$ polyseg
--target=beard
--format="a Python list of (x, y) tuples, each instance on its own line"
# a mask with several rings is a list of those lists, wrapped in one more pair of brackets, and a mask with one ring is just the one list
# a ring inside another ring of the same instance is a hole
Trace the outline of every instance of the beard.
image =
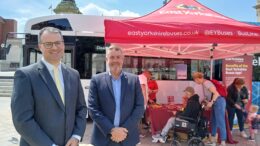
[(117, 74), (121, 72), (122, 68), (122, 66), (118, 63), (110, 65), (110, 69), (111, 73), (116, 73)]

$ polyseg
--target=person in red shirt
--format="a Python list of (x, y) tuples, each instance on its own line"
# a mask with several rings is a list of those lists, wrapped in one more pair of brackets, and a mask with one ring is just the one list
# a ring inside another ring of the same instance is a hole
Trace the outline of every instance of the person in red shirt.
[(152, 75), (150, 71), (149, 73), (151, 74), (147, 77), (148, 83), (148, 92), (149, 96), (148, 94), (149, 98), (148, 102), (149, 104), (153, 103), (156, 103), (156, 95), (158, 91), (158, 86), (156, 80), (154, 80), (152, 79)]

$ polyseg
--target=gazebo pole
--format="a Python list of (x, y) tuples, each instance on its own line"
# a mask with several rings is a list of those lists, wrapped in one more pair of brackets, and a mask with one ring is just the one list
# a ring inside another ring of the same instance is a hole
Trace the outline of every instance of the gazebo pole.
[(210, 80), (214, 79), (213, 78), (213, 59), (211, 59), (210, 62)]
[(214, 79), (213, 78), (213, 64), (214, 54), (213, 54), (216, 46), (218, 46), (218, 44), (217, 43), (213, 43), (212, 46), (212, 48), (210, 50), (210, 80)]

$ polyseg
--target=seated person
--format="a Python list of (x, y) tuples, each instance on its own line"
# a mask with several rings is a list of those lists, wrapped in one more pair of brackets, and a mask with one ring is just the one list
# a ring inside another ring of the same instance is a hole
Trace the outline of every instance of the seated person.
[[(188, 117), (195, 119), (197, 118), (198, 114), (199, 113), (201, 108), (199, 100), (199, 97), (196, 93), (195, 95), (194, 88), (192, 87), (188, 87), (183, 91), (185, 92), (185, 96), (189, 98), (188, 99), (187, 105), (183, 112), (182, 111), (179, 115), (181, 116)], [(167, 123), (164, 127), (161, 133), (160, 134), (154, 135), (152, 137), (154, 142), (160, 141), (161, 143), (165, 143), (167, 138), (168, 131), (174, 126), (175, 121), (175, 117), (171, 117), (167, 122)]]
[(188, 98), (185, 94), (182, 98), (182, 108), (185, 109), (187, 105), (188, 101)]

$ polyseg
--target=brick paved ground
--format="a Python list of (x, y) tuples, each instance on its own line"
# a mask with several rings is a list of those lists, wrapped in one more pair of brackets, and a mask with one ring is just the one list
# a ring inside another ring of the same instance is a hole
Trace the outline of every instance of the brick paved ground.
[[(257, 142), (252, 142), (248, 141), (240, 136), (238, 130), (234, 130), (234, 140), (239, 141), (239, 143), (237, 144), (227, 144), (227, 146), (260, 146), (260, 134), (257, 134), (256, 141)], [(141, 140), (141, 144), (137, 146), (170, 146), (170, 141), (166, 141), (168, 142), (166, 144), (158, 143), (152, 143), (152, 139), (150, 134), (147, 130), (146, 135), (146, 136), (147, 137), (139, 139)], [(83, 143), (89, 143), (90, 138), (90, 134), (93, 126), (92, 122), (88, 122), (85, 134), (83, 141)], [(187, 143), (183, 142), (182, 145), (183, 146), (187, 146)]]
[(16, 146), (18, 145), (19, 135), (15, 130), (12, 123), (11, 113), (10, 106), (10, 97), (0, 97), (0, 145), (3, 146)]
[[(15, 130), (12, 123), (10, 107), (10, 97), (0, 97), (0, 146), (18, 146), (19, 140), (19, 135)], [(234, 131), (234, 139), (239, 141), (239, 144), (233, 145), (229, 145), (229, 144), (226, 146), (260, 146), (260, 134), (257, 134), (256, 143), (250, 142), (239, 136), (238, 135), (238, 131)], [(169, 142), (165, 144), (157, 143), (153, 143), (151, 142), (152, 140), (151, 136), (147, 130), (146, 132), (146, 136), (145, 138), (141, 138), (141, 144), (137, 146), (169, 146), (170, 144), (170, 142)], [(93, 125), (91, 121), (89, 121), (87, 125), (86, 131), (84, 137), (82, 144), (88, 144), (90, 140), (90, 134), (92, 130)], [(184, 142), (183, 145), (186, 145)]]

